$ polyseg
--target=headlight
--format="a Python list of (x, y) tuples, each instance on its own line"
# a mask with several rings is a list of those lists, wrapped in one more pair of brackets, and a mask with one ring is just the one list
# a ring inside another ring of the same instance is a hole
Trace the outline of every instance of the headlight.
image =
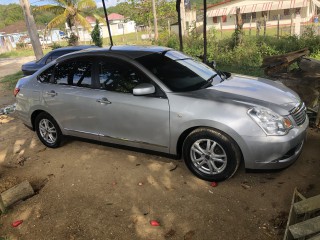
[(289, 118), (283, 117), (269, 109), (260, 107), (255, 107), (253, 108), (248, 110), (248, 113), (251, 118), (260, 126), (267, 135), (283, 135), (287, 134), (289, 130), (293, 127), (291, 122)]

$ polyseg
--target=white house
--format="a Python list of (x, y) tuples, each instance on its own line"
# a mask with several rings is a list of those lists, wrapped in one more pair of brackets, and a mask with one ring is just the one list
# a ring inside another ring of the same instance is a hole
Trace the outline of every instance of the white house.
[(256, 21), (263, 20), (266, 15), (267, 22), (268, 26), (277, 26), (278, 22), (278, 15), (280, 15), (280, 25), (290, 25), (292, 16), (295, 18), (299, 18), (301, 24), (312, 22), (315, 15), (319, 14), (320, 0), (224, 0), (226, 1), (207, 6), (207, 28), (214, 27), (218, 29), (234, 29), (235, 27), (236, 9), (239, 8), (244, 22), (243, 28), (250, 28), (250, 21), (252, 22), (251, 27), (256, 27)]
[[(181, 21), (185, 22), (185, 24), (181, 26), (184, 30), (183, 34), (184, 36), (184, 33), (189, 32), (194, 29), (194, 28), (198, 26), (196, 12), (195, 10), (188, 10), (182, 13), (181, 14)], [(178, 22), (171, 24), (171, 31), (177, 34), (178, 34), (179, 31)]]
[[(112, 36), (120, 35), (125, 34), (131, 33), (136, 31), (136, 25), (135, 21), (132, 21), (127, 19), (122, 15), (116, 13), (112, 13), (108, 15), (108, 17), (109, 23)], [(92, 28), (88, 31), (84, 27), (79, 25), (78, 28), (79, 35), (80, 41), (91, 41), (91, 32), (94, 27), (96, 23), (96, 19), (93, 17), (86, 17), (86, 19), (90, 24)], [(101, 29), (102, 37), (105, 38), (109, 37), (109, 35), (107, 25), (105, 22), (100, 22), (99, 25)], [(70, 28), (69, 30), (66, 24), (66, 29), (69, 36), (70, 33)]]

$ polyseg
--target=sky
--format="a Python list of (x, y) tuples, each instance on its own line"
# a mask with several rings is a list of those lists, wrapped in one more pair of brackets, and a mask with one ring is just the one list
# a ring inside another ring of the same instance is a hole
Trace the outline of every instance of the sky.
[[(29, 0), (31, 5), (43, 5), (48, 4), (51, 2), (47, 0)], [(4, 4), (4, 5), (12, 3), (16, 3), (19, 4), (19, 0), (0, 0), (0, 4)], [(107, 7), (113, 6), (117, 4), (118, 0), (105, 0), (106, 6)], [(98, 7), (102, 7), (102, 1), (100, 0), (95, 0), (97, 4)]]

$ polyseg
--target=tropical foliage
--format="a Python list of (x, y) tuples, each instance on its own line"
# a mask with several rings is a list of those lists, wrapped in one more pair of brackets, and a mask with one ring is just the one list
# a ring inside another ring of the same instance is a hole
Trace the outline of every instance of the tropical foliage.
[[(119, 3), (115, 6), (107, 8), (108, 13), (118, 13), (130, 19), (135, 21), (137, 25), (144, 25), (146, 26), (153, 22), (152, 4), (151, 0), (130, 0), (123, 2)], [(155, 0), (156, 2), (157, 13), (158, 23), (159, 26), (166, 27), (168, 23), (166, 22), (170, 19), (171, 23), (177, 21), (177, 14), (175, 8), (175, 0)], [(103, 8), (99, 8), (95, 11), (98, 15), (102, 16), (104, 15)]]
[(24, 20), (22, 9), (19, 4), (10, 4), (8, 5), (0, 5), (0, 29), (4, 27), (15, 23), (21, 20)]
[(54, 13), (56, 16), (48, 23), (47, 27), (50, 29), (59, 25), (66, 22), (70, 30), (74, 25), (78, 30), (78, 24), (88, 29), (91, 27), (91, 26), (85, 17), (86, 13), (96, 8), (96, 4), (94, 0), (51, 0), (56, 4), (50, 4), (37, 7), (34, 9), (36, 12), (43, 11)]
[(92, 40), (96, 46), (102, 47), (103, 40), (101, 36), (100, 25), (99, 27), (99, 22), (100, 21), (96, 20), (96, 24), (94, 28), (91, 33), (91, 36)]
[[(310, 26), (300, 37), (294, 36), (283, 36), (279, 39), (275, 36), (269, 36), (265, 37), (261, 36), (252, 36), (244, 35), (243, 43), (239, 45), (235, 44), (234, 36), (222, 38), (217, 37), (221, 34), (215, 30), (210, 30), (207, 34), (207, 48), (208, 52), (207, 56), (209, 61), (215, 60), (217, 63), (220, 69), (239, 73), (259, 76), (263, 75), (263, 71), (260, 67), (264, 57), (273, 55), (282, 54), (308, 47), (310, 51), (310, 56), (317, 59), (320, 59), (320, 36), (316, 34), (314, 26)], [(203, 35), (194, 31), (188, 36), (184, 37), (183, 41), (184, 45), (184, 52), (194, 57), (203, 56)], [(179, 39), (177, 35), (173, 34), (170, 35), (166, 32), (162, 32), (156, 44), (170, 47), (179, 50)]]

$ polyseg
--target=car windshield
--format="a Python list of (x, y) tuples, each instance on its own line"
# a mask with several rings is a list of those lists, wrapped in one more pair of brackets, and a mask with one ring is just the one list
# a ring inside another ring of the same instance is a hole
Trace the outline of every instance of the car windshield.
[(150, 71), (156, 76), (171, 90), (177, 92), (194, 91), (206, 86), (206, 87), (211, 86), (211, 84), (207, 85), (208, 81), (212, 82), (213, 85), (220, 82), (220, 78), (218, 78), (213, 83), (212, 79), (217, 75), (215, 71), (206, 65), (196, 60), (189, 56), (177, 51), (170, 50), (162, 53), (156, 53), (141, 57), (135, 59)]

